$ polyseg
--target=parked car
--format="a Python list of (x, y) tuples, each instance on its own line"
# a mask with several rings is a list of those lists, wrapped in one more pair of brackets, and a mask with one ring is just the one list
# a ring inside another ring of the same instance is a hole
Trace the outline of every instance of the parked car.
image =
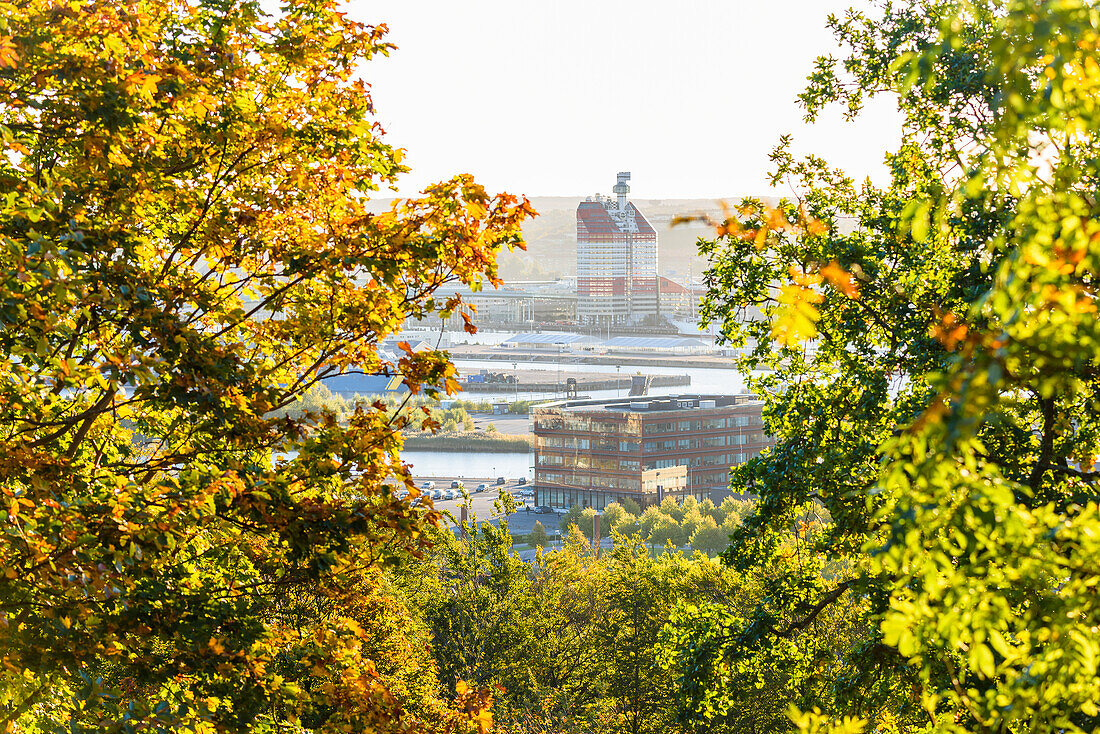
[(535, 514), (555, 514), (552, 508), (548, 506), (537, 506), (533, 509)]
[(443, 490), (439, 489), (432, 489), (431, 492), (431, 498), (434, 500), (439, 500), (443, 499)]
[(426, 481), (421, 484), (421, 490), (431, 490), (435, 489), (435, 483), (431, 481)]
[(449, 486), (453, 489), (463, 489), (463, 483), (459, 480), (453, 480)]
[(518, 480), (518, 484), (522, 486), (522, 485), (526, 485), (528, 481), (526, 477), (520, 477)]
[(481, 483), (475, 488), (474, 493), (480, 493), (486, 491), (489, 487), (489, 485), (485, 483)]
[(505, 485), (507, 482), (506, 478), (502, 476), (501, 476), (496, 479), (496, 485), (500, 486), (501, 485)]
[(448, 489), (443, 491), (443, 500), (452, 500), (456, 498), (456, 491), (452, 489)]

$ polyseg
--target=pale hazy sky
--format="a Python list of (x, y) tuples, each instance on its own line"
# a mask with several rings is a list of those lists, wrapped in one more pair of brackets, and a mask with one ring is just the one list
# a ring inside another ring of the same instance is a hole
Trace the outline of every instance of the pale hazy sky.
[(882, 179), (882, 151), (897, 144), (897, 112), (886, 98), (868, 109), (856, 124), (845, 123), (836, 109), (813, 126), (805, 126), (796, 98), (817, 55), (839, 52), (825, 25), (826, 16), (867, 0), (606, 0), (535, 2), (528, 0), (351, 0), (347, 7), (356, 20), (387, 24), (398, 51), (364, 66), (364, 78), (371, 83), (378, 114), (392, 144), (406, 148), (413, 171), (401, 181), (401, 195), (412, 195), (427, 183), (468, 171), (492, 191), (507, 190), (532, 196), (609, 193), (617, 170), (631, 170), (633, 198), (723, 197), (767, 192), (768, 154), (783, 133), (794, 133), (796, 151), (818, 153), (858, 178)]

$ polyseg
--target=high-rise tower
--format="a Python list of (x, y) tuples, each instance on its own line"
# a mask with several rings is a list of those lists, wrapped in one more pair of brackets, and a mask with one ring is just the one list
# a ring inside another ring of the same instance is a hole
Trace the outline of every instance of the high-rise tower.
[(628, 200), (630, 172), (619, 172), (613, 189), (616, 199), (597, 194), (580, 203), (577, 209), (577, 317), (583, 323), (625, 324), (658, 315), (657, 246), (657, 233), (638, 209)]

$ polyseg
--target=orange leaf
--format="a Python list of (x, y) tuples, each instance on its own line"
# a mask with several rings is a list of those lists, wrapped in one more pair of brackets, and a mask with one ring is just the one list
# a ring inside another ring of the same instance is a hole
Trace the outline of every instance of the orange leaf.
[(849, 298), (854, 299), (859, 299), (859, 290), (849, 273), (839, 266), (836, 261), (833, 261), (820, 270), (821, 275), (831, 284)]
[(11, 68), (16, 68), (19, 57), (15, 50), (15, 46), (10, 36), (0, 37), (0, 68), (10, 67)]

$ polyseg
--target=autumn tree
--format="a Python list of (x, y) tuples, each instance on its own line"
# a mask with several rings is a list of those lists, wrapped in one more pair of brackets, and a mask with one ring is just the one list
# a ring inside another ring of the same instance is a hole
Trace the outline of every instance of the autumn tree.
[(380, 631), (392, 609), (378, 593), (377, 568), (418, 550), (437, 515), (397, 499), (384, 480), (413, 488), (399, 455), (402, 420), (390, 420), (382, 405), (359, 407), (340, 423), (325, 409), (280, 415), (327, 375), (351, 369), (402, 374), (412, 393), (452, 391), (454, 370), (443, 353), (407, 353), (394, 363), (381, 362), (375, 345), (409, 318), (462, 311), (461, 303), (434, 295), (447, 282), (496, 283), (495, 255), (520, 242), (519, 225), (532, 209), (509, 195), (490, 196), (468, 176), (459, 176), (377, 215), (368, 208), (369, 194), (402, 172), (402, 153), (382, 140), (361, 64), (391, 50), (384, 27), (356, 23), (325, 0), (287, 0), (278, 8), (243, 0), (152, 0), (130, 3), (25, 1), (0, 3), (0, 337), (6, 358), (0, 365), (0, 725), (86, 731), (156, 728), (176, 731), (251, 730), (300, 722), (315, 731), (473, 726), (488, 694), (463, 687), (453, 708), (437, 698), (428, 715), (410, 714), (393, 663), (393, 630)]
[[(1100, 15), (1090, 2), (924, 1), (902, 5), (884, 3), (828, 21), (846, 53), (820, 59), (801, 98), (811, 120), (829, 103), (841, 102), (853, 117), (872, 94), (893, 93), (904, 119), (901, 146), (886, 156), (891, 178), (885, 187), (856, 183), (817, 158), (795, 159), (785, 141), (773, 155), (776, 183), (789, 183), (798, 196), (772, 208), (748, 200), (718, 225), (720, 237), (703, 247), (713, 261), (705, 312), (731, 344), (752, 345), (741, 367), (773, 369), (753, 379), (753, 389), (767, 399), (765, 418), (777, 446), (735, 473), (734, 486), (760, 496), (725, 557), (740, 571), (760, 573), (766, 602), (744, 618), (727, 617), (721, 609), (699, 610), (681, 621), (710, 631), (714, 645), (680, 642), (686, 668), (701, 671), (684, 679), (688, 719), (720, 720), (735, 699), (721, 697), (716, 665), (767, 667), (778, 651), (816, 644), (804, 632), (846, 605), (865, 622), (862, 635), (833, 663), (831, 695), (798, 704), (825, 710), (798, 720), (808, 730), (876, 728), (916, 731), (1092, 731), (1100, 725), (1097, 626), (1098, 492), (1094, 464), (1100, 438), (1100, 376), (1095, 275), (1100, 264), (1096, 193), (1100, 172), (1097, 39)], [(792, 531), (805, 545), (800, 563), (789, 563)], [(821, 682), (813, 667), (804, 671), (803, 689)], [(803, 526), (814, 512), (823, 518), (820, 533)], [(741, 318), (753, 307), (762, 309), (762, 321)]]

